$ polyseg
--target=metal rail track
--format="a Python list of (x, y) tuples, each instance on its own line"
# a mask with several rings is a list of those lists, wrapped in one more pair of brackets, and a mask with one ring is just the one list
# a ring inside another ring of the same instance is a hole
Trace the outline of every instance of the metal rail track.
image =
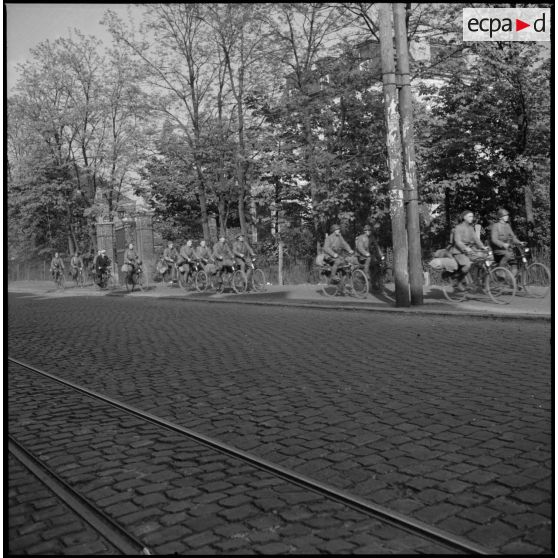
[(122, 528), (101, 510), (94, 506), (85, 498), (78, 493), (61, 478), (18, 442), (10, 435), (8, 435), (8, 450), (17, 460), (46, 486), (66, 505), (71, 509), (85, 522), (89, 525), (124, 555), (150, 555), (151, 553), (139, 540)]
[(290, 483), (311, 491), (374, 518), (379, 519), (399, 529), (424, 538), (431, 542), (439, 543), (455, 551), (470, 554), (490, 555), (497, 553), (494, 549), (483, 547), (456, 535), (444, 531), (428, 524), (374, 503), (345, 491), (321, 482), (233, 447), (220, 441), (148, 413), (142, 410), (59, 377), (13, 358), (7, 357), (11, 362), (102, 402), (155, 425), (179, 433), (192, 440), (216, 451), (240, 460), (258, 469), (269, 473)]

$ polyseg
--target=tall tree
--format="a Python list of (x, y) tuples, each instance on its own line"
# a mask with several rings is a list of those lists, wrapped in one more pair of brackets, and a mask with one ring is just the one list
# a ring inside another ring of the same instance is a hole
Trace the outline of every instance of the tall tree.
[[(35, 228), (48, 223), (48, 234), (35, 235), (39, 249), (49, 244), (61, 250), (59, 235), (53, 233), (52, 220), (56, 218), (56, 232), (63, 230), (66, 237), (68, 250), (73, 251), (78, 245), (78, 240), (84, 230), (83, 209), (85, 203), (80, 188), (80, 174), (88, 162), (88, 146), (94, 133), (95, 93), (90, 94), (96, 75), (91, 76), (98, 68), (97, 44), (94, 39), (85, 37), (78, 33), (76, 39), (59, 39), (53, 43), (46, 41), (31, 51), (32, 58), (20, 67), (21, 76), (15, 88), (16, 93), (11, 100), (12, 108), (9, 125), (12, 129), (19, 128), (26, 131), (26, 137), (22, 138), (12, 134), (11, 141), (23, 141), (28, 144), (27, 157), (16, 159), (11, 163), (20, 165), (18, 180), (11, 185), (20, 192), (19, 204), (41, 200), (32, 219), (36, 223)], [(93, 69), (83, 70), (75, 64), (79, 51), (85, 58), (84, 67), (91, 62)], [(31, 212), (19, 207), (23, 218), (31, 218)], [(46, 222), (40, 214), (47, 210)], [(14, 207), (14, 217), (19, 209)]]
[(254, 136), (250, 137), (251, 128), (248, 124), (248, 112), (246, 106), (246, 97), (265, 87), (269, 70), (266, 66), (266, 51), (269, 46), (269, 36), (265, 14), (267, 7), (261, 4), (212, 4), (208, 11), (208, 21), (212, 27), (214, 40), (217, 46), (226, 75), (229, 87), (235, 102), (234, 107), (237, 140), (236, 149), (236, 177), (238, 189), (238, 215), (242, 232), (247, 232), (247, 223), (245, 206), (246, 198), (250, 196), (250, 189), (247, 181), (250, 168), (251, 146)]
[(537, 231), (536, 236), (544, 242), (548, 240), (549, 211), (548, 206), (549, 193), (548, 188), (550, 146), (549, 57), (544, 45), (514, 43), (504, 44), (477, 45), (476, 56), (469, 70), (464, 72), (462, 67), (452, 69), (445, 84), (441, 87), (424, 86), (420, 88), (428, 105), (427, 112), (423, 112), (417, 128), (421, 163), (425, 172), (424, 193), (427, 201), (444, 204), (442, 212), (446, 219), (446, 236), (454, 216), (468, 206), (478, 212), (486, 225), (490, 222), (498, 206), (506, 206), (511, 210), (522, 234), (535, 227)]
[(320, 74), (315, 71), (316, 65), (326, 53), (326, 47), (331, 47), (328, 51), (328, 55), (334, 55), (333, 46), (341, 41), (340, 33), (344, 28), (345, 23), (338, 10), (329, 6), (317, 3), (287, 3), (277, 5), (276, 11), (272, 15), (273, 35), (277, 44), (281, 47), (276, 54), (279, 61), (288, 69), (285, 108), (287, 115), (298, 114), (302, 126), (301, 135), (305, 166), (304, 172), (309, 183), (312, 206), (312, 217), (315, 232), (321, 237), (325, 233), (326, 223), (320, 218), (319, 205), (324, 196), (320, 188), (320, 177), (318, 160), (318, 145), (320, 131), (312, 125), (313, 116), (319, 113), (321, 109), (314, 96), (320, 89)]
[(135, 36), (113, 12), (107, 12), (104, 21), (118, 44), (125, 45), (133, 58), (141, 62), (147, 75), (146, 91), (150, 108), (160, 114), (166, 121), (171, 122), (180, 130), (185, 154), (189, 159), (196, 176), (196, 194), (199, 200), (204, 238), (209, 239), (206, 177), (204, 173), (201, 139), (208, 105), (211, 101), (211, 91), (214, 81), (214, 67), (211, 57), (212, 52), (208, 42), (209, 28), (205, 22), (204, 15), (208, 8), (205, 4), (146, 4), (145, 18), (141, 25), (139, 39)]

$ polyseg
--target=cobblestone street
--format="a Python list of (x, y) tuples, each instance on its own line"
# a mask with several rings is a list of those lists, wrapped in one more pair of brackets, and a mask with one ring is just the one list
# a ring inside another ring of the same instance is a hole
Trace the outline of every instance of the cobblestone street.
[[(102, 296), (55, 297), (9, 294), (9, 356), (296, 471), (507, 555), (552, 552), (552, 418), (550, 322), (546, 321), (412, 313), (358, 312), (295, 307), (274, 307), (146, 297)], [(149, 432), (155, 445), (138, 446), (137, 456), (164, 465), (176, 458), (199, 470), (195, 488), (179, 477), (169, 479), (167, 466), (142, 473), (150, 475), (141, 495), (122, 470), (130, 457), (118, 444), (134, 440), (133, 421), (97, 417), (96, 411), (9, 365), (10, 435), (33, 446), (37, 454), (92, 493), (119, 517), (134, 514), (135, 535), (146, 537), (159, 552), (252, 553), (325, 552), (366, 553), (430, 552), (421, 542), (378, 527), (335, 505), (299, 498), (291, 490), (272, 483), (254, 487), (252, 473), (234, 471), (234, 464), (202, 459), (205, 452)], [(24, 507), (23, 472), (10, 459), (10, 550), (32, 553), (37, 544), (49, 544), (39, 533), (54, 531), (50, 525), (36, 527), (38, 510)], [(208, 505), (202, 523), (192, 508)], [(88, 437), (91, 432), (103, 433), (102, 442)], [(98, 449), (104, 456), (104, 463), (93, 458)], [(27, 547), (21, 542), (32, 532)], [(247, 479), (230, 481), (242, 473)]]

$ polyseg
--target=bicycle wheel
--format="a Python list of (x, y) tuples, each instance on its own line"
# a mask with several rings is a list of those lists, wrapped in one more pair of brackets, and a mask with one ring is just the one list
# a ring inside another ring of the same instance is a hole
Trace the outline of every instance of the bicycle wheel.
[(82, 271), (79, 271), (77, 279), (78, 287), (82, 288), (84, 285), (85, 280), (84, 279), (84, 275)]
[(221, 294), (225, 291), (227, 283), (228, 284), (230, 284), (230, 279), (229, 275), (226, 271), (222, 276), (217, 275), (214, 277), (213, 284), (217, 293)]
[(232, 276), (232, 286), (234, 291), (239, 294), (245, 292), (247, 288), (247, 282), (246, 277), (241, 270), (236, 270)]
[(63, 289), (65, 288), (65, 278), (63, 273), (60, 273), (57, 278), (57, 282), (56, 280), (57, 286), (58, 288)]
[(515, 295), (516, 291), (516, 282), (511, 271), (503, 267), (496, 267), (489, 270), (485, 280), (485, 285), (486, 291), (490, 297), (495, 303), (504, 304), (509, 304)]
[(136, 278), (136, 286), (140, 289), (138, 290), (143, 291), (144, 281), (144, 276), (143, 271), (139, 273), (138, 274)]
[(126, 273), (124, 280), (126, 287), (127, 291), (129, 292), (133, 292), (134, 288), (134, 284), (135, 274)]
[(447, 272), (442, 272), (440, 279), (440, 282), (444, 296), (451, 302), (461, 302), (465, 300), (466, 296), (466, 291), (461, 291), (456, 288), (455, 284), (455, 280), (451, 273)]
[(252, 278), (252, 282), (254, 290), (258, 292), (262, 292), (266, 290), (266, 280), (264, 272), (258, 268), (253, 271)]
[[(336, 295), (338, 291), (338, 282), (333, 282), (331, 277), (323, 272), (320, 278), (320, 286), (322, 291), (324, 295), (328, 297), (332, 297)], [(338, 275), (336, 275), (336, 279), (339, 281)]]
[(549, 269), (543, 263), (531, 263), (526, 269), (522, 271), (520, 280), (527, 294), (532, 297), (537, 298), (543, 298), (547, 296), (550, 291), (551, 277)]
[(195, 287), (198, 292), (202, 292), (206, 291), (209, 285), (209, 279), (208, 275), (205, 271), (201, 270), (196, 273), (195, 278)]
[(351, 277), (351, 283), (352, 289), (356, 297), (360, 298), (364, 298), (367, 296), (369, 289), (369, 284), (368, 279), (365, 273), (362, 270), (358, 269), (352, 272)]
[(184, 289), (188, 288), (187, 287), (187, 285), (186, 274), (181, 272), (178, 270), (177, 274), (177, 278), (179, 286)]

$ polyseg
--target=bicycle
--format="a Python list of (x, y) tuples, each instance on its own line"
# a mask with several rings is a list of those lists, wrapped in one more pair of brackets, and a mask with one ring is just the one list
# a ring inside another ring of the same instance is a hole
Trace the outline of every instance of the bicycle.
[(80, 288), (84, 287), (85, 282), (84, 271), (82, 267), (79, 267), (72, 273), (73, 279), (76, 287), (80, 287)]
[(63, 270), (59, 269), (55, 269), (53, 272), (53, 279), (57, 289), (64, 289), (65, 287), (65, 278)]
[(550, 293), (551, 274), (548, 268), (543, 264), (538, 262), (528, 263), (532, 256), (530, 248), (523, 245), (516, 245), (513, 247), (516, 265), (518, 266), (518, 271), (516, 277), (519, 289), (519, 293), (535, 298), (544, 298)]
[(240, 269), (235, 272), (236, 276), (233, 280), (233, 284), (237, 285), (242, 292), (252, 290), (256, 292), (262, 292), (266, 291), (266, 278), (262, 269), (254, 267), (256, 258), (252, 258), (245, 263), (247, 268), (244, 274)]
[(179, 286), (185, 290), (191, 290), (196, 288), (196, 277), (199, 272), (203, 270), (201, 266), (200, 262), (194, 261), (184, 262), (183, 266), (186, 264), (190, 266), (190, 270), (187, 276), (185, 271), (181, 271), (182, 265), (178, 266), (175, 264), (178, 281)]
[(332, 265), (325, 263), (319, 269), (320, 272), (319, 285), (324, 295), (329, 297), (342, 296), (346, 294), (360, 298), (365, 298), (369, 290), (369, 282), (367, 277), (363, 270), (361, 265), (347, 261), (346, 263), (338, 266), (335, 276), (331, 276)]
[[(161, 277), (162, 282), (167, 283), (167, 287), (173, 287), (176, 282), (182, 287), (180, 268), (175, 261), (168, 261), (160, 259), (157, 264), (157, 270)], [(170, 275), (166, 278), (170, 280), (167, 282), (165, 278), (167, 273)]]
[(195, 272), (194, 281), (195, 287), (198, 292), (204, 292), (211, 288), (217, 289), (217, 269), (213, 261), (202, 260), (206, 266), (205, 269), (200, 261), (199, 269)]
[(95, 284), (96, 282), (96, 273), (95, 268), (93, 265), (89, 265), (86, 269), (86, 274), (87, 284)]
[(102, 289), (106, 289), (114, 286), (114, 282), (110, 268), (105, 268), (101, 270), (100, 274), (97, 275), (96, 280), (97, 285)]
[(229, 266), (224, 266), (221, 275), (214, 275), (211, 281), (211, 283), (218, 293), (223, 293), (228, 289), (232, 289), (235, 293), (240, 294), (246, 290), (246, 281), (245, 277), (239, 269), (233, 264)]
[(466, 283), (464, 290), (456, 288), (457, 280), (459, 276), (458, 271), (450, 272), (442, 272), (441, 276), (442, 288), (445, 297), (452, 302), (463, 302), (469, 295), (477, 293), (487, 294), (493, 302), (500, 304), (509, 304), (514, 297), (517, 289), (516, 282), (511, 272), (506, 268), (492, 265), (494, 261), (492, 251), (478, 251), (469, 271), (464, 279)]
[(125, 274), (124, 281), (128, 292), (133, 292), (135, 287), (137, 286), (141, 292), (143, 289), (143, 271), (141, 265), (141, 261), (137, 264), (132, 266), (132, 270), (129, 271)]

